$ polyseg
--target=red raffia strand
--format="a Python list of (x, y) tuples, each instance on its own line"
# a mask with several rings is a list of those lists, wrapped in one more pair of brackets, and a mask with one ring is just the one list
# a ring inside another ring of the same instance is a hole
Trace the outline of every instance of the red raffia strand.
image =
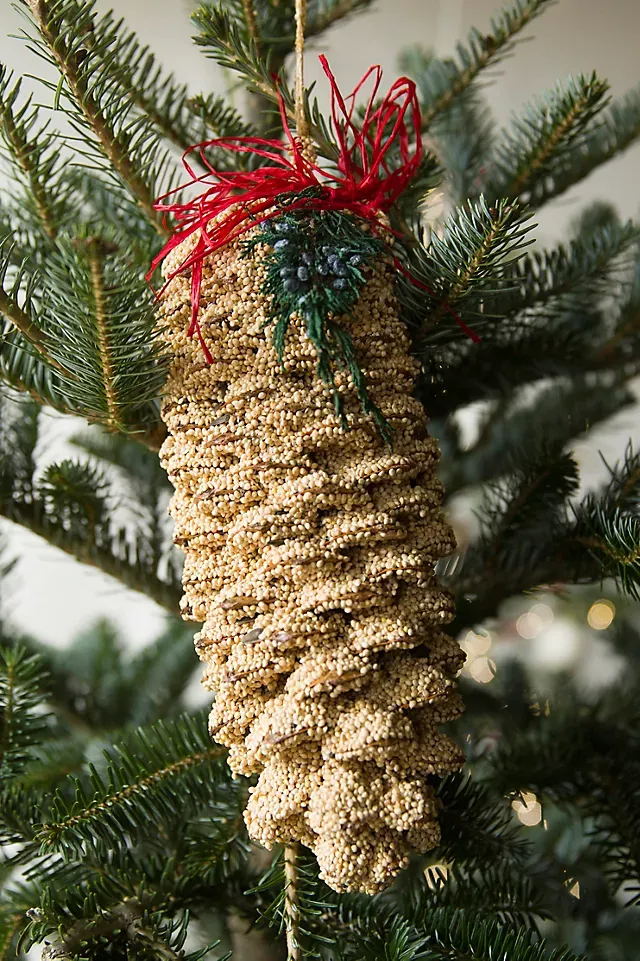
[[(212, 139), (187, 149), (182, 160), (191, 180), (159, 198), (154, 207), (164, 212), (164, 222), (172, 215), (175, 225), (170, 239), (154, 259), (147, 276), (149, 280), (163, 259), (186, 239), (197, 233), (196, 245), (166, 280), (191, 270), (191, 319), (188, 336), (197, 335), (208, 363), (214, 362), (198, 324), (204, 258), (262, 222), (281, 215), (275, 201), (286, 194), (295, 195), (314, 187), (315, 196), (293, 196), (287, 210), (345, 210), (368, 222), (377, 233), (382, 229), (377, 215), (390, 209), (417, 172), (423, 155), (420, 112), (415, 83), (404, 76), (395, 82), (378, 107), (375, 103), (382, 77), (381, 66), (372, 66), (345, 101), (324, 56), (319, 58), (331, 88), (331, 116), (339, 150), (336, 172), (326, 171), (303, 155), (301, 144), (291, 133), (282, 96), (278, 95), (285, 141), (246, 137)], [(210, 146), (260, 156), (271, 162), (253, 171), (220, 171), (211, 166), (204, 153)], [(353, 122), (357, 94), (372, 77), (374, 84), (360, 127)], [(179, 191), (197, 184), (205, 188), (196, 198), (185, 202), (171, 202), (171, 198)], [(431, 288), (415, 277), (394, 257), (394, 266), (418, 288), (437, 296)], [(480, 340), (443, 300), (442, 305), (474, 341)], [(397, 142), (401, 159), (401, 166), (389, 167), (388, 154)], [(188, 158), (195, 153), (208, 173), (198, 176)]]

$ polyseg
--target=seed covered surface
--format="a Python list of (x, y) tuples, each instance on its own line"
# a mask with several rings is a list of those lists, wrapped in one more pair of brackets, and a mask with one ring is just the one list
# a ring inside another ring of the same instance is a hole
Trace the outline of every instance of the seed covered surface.
[[(248, 258), (237, 241), (214, 253), (204, 265), (200, 326), (214, 363), (207, 365), (197, 338), (189, 338), (190, 279), (181, 275), (170, 281), (161, 301), (161, 323), (171, 360), (162, 413), (170, 433), (160, 455), (176, 491), (171, 504), (176, 542), (185, 553), (183, 615), (204, 623), (195, 643), (205, 666), (205, 684), (216, 693), (209, 726), (215, 739), (230, 748), (229, 763), (234, 773), (259, 775), (244, 816), (251, 837), (269, 848), (278, 842), (300, 841), (315, 851), (325, 881), (338, 891), (376, 892), (391, 882), (413, 852), (426, 852), (440, 840), (431, 778), (459, 768), (461, 751), (439, 728), (462, 709), (453, 680), (464, 658), (456, 642), (442, 631), (453, 612), (451, 596), (436, 582), (434, 564), (454, 548), (454, 536), (440, 509), (442, 490), (435, 474), (439, 454), (420, 403), (411, 396), (418, 370), (393, 297), (393, 267), (382, 258), (374, 265), (351, 316), (338, 319), (352, 337), (371, 395), (394, 431), (391, 451), (362, 407), (346, 372), (335, 375), (349, 429), (341, 428), (330, 393), (317, 375), (317, 354), (305, 334), (303, 319), (293, 316), (281, 364), (266, 326), (270, 304), (262, 289), (266, 248), (257, 246)], [(167, 276), (186, 255), (182, 246), (166, 259)]]

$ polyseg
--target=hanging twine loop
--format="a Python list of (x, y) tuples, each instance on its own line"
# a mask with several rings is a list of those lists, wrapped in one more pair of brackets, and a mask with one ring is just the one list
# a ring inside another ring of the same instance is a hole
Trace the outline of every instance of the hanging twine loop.
[(305, 107), (304, 64), (304, 53), (307, 12), (307, 0), (296, 0), (295, 13), (296, 28), (295, 47), (295, 123), (298, 136), (300, 140), (303, 156), (311, 163), (315, 163), (317, 158), (315, 148), (310, 133)]

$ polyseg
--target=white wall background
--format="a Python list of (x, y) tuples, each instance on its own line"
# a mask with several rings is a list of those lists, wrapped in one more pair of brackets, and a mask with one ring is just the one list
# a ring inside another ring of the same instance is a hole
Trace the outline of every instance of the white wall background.
[[(636, 0), (562, 0), (532, 25), (536, 41), (520, 44), (515, 56), (496, 71), (486, 94), (501, 123), (524, 101), (569, 74), (595, 69), (610, 80), (615, 95), (640, 82), (638, 43), (640, 35), (640, 3)], [(105, 614), (118, 622), (131, 642), (142, 642), (152, 637), (162, 621), (162, 612), (151, 602), (122, 588), (97, 572), (90, 571), (35, 538), (4, 523), (1, 531), (8, 531), (10, 551), (23, 559), (12, 578), (7, 607), (14, 622), (42, 639), (62, 645), (91, 618)], [(326, 52), (342, 88), (348, 90), (372, 63), (381, 63), (390, 82), (397, 72), (397, 55), (402, 48), (415, 42), (431, 48), (439, 55), (450, 55), (472, 24), (485, 29), (500, 0), (380, 0), (373, 11), (335, 28), (316, 49)], [(191, 45), (188, 0), (99, 0), (99, 8), (114, 7), (175, 73), (186, 80), (195, 91), (224, 90), (225, 78)], [(612, 200), (624, 218), (640, 214), (640, 145), (636, 147), (544, 210), (537, 234), (542, 243), (561, 236), (567, 224), (583, 204), (596, 197)], [(0, 60), (22, 73), (38, 73), (43, 68), (11, 34), (17, 34), (23, 22), (8, 0), (0, 0)], [(636, 411), (620, 414), (613, 429), (598, 433), (578, 450), (587, 475), (596, 468), (598, 448), (612, 461), (621, 454), (626, 438), (635, 431)], [(66, 455), (64, 440), (71, 426), (53, 417), (45, 436), (46, 457)], [(323, 88), (321, 74), (310, 52), (306, 79), (318, 79), (319, 93)]]

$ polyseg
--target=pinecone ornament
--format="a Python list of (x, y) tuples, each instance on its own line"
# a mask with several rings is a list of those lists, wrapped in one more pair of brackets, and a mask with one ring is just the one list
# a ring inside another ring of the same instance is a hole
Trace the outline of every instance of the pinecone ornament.
[[(458, 644), (442, 630), (453, 614), (451, 596), (437, 583), (433, 565), (454, 548), (454, 536), (440, 509), (442, 489), (435, 475), (439, 454), (420, 403), (412, 396), (418, 369), (394, 297), (394, 267), (388, 251), (357, 253), (314, 245), (314, 222), (297, 221), (307, 248), (283, 266), (292, 221), (283, 214), (284, 236), (258, 225), (203, 258), (199, 304), (199, 328), (211, 362), (188, 330), (192, 307), (191, 271), (181, 269), (195, 245), (192, 237), (172, 250), (163, 265), (168, 282), (161, 301), (161, 324), (171, 363), (161, 412), (169, 432), (160, 456), (175, 489), (171, 507), (178, 544), (185, 554), (183, 613), (203, 624), (196, 647), (205, 665), (205, 684), (216, 693), (209, 726), (214, 739), (229, 747), (229, 765), (237, 774), (258, 776), (245, 813), (249, 836), (269, 848), (278, 842), (300, 841), (315, 852), (324, 879), (335, 890), (375, 893), (389, 883), (415, 852), (426, 852), (439, 842), (433, 778), (459, 768), (462, 753), (439, 728), (462, 710), (453, 680), (464, 659)], [(314, 291), (326, 289), (335, 297), (348, 286), (353, 294), (350, 312), (327, 320), (325, 353), (318, 346), (323, 318), (306, 305)], [(272, 336), (278, 283), (285, 299), (301, 303), (279, 329), (279, 351)], [(345, 363), (329, 363), (327, 349), (348, 344)], [(342, 215), (366, 243), (372, 232), (353, 217)], [(375, 419), (391, 428), (391, 447)]]

